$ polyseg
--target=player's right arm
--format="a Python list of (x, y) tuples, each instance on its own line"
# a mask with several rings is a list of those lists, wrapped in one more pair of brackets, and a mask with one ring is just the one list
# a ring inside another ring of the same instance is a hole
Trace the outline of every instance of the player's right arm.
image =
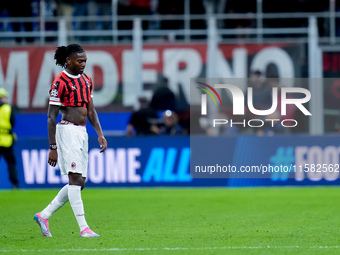
[(48, 162), (50, 165), (54, 167), (56, 164), (58, 159), (58, 155), (57, 151), (58, 150), (53, 148), (53, 145), (56, 145), (56, 137), (55, 139), (56, 131), (56, 121), (59, 111), (60, 106), (52, 105), (50, 103), (48, 110), (48, 137), (50, 146)]
[(61, 84), (57, 77), (53, 84), (49, 93), (50, 95), (48, 111), (48, 136), (50, 147), (48, 162), (50, 165), (54, 167), (56, 165), (58, 158), (56, 139), (55, 137), (56, 133), (56, 121), (60, 108), (62, 105), (61, 100), (62, 96), (65, 92), (65, 88), (62, 82)]

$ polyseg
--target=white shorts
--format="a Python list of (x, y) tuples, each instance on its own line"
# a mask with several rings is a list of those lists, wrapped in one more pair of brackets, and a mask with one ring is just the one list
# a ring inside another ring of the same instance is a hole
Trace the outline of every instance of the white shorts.
[(58, 154), (58, 162), (60, 169), (62, 175), (67, 175), (71, 172), (72, 173), (77, 173), (82, 174), (83, 178), (87, 176), (88, 162), (88, 135), (85, 126), (79, 126), (71, 124), (62, 124), (58, 123), (56, 127), (56, 139)]

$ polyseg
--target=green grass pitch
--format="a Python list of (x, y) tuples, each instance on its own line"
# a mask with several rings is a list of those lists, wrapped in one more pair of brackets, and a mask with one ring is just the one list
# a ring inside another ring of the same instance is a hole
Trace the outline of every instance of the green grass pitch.
[(285, 188), (248, 188), (244, 189), (210, 188), (164, 188), (122, 189), (101, 189), (87, 188), (82, 193), (87, 221), (90, 227), (102, 237), (98, 238), (80, 238), (78, 226), (69, 203), (54, 214), (50, 219), (50, 229), (53, 238), (45, 238), (33, 218), (34, 213), (42, 210), (59, 191), (55, 189), (37, 190), (0, 190), (0, 254), (148, 254), (294, 254), (340, 254), (340, 187), (304, 187), (298, 188), (289, 187)]

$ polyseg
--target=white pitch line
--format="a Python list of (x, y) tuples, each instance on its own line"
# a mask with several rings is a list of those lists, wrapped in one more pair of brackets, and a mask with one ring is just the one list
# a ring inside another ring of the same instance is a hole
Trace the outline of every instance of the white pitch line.
[(339, 249), (340, 246), (225, 246), (223, 247), (177, 247), (169, 248), (171, 247), (157, 248), (112, 248), (90, 249), (83, 248), (75, 249), (41, 249), (35, 250), (31, 249), (31, 250), (26, 249), (10, 250), (5, 249), (0, 251), (1, 252), (58, 252), (77, 252), (94, 251), (92, 252), (101, 251), (159, 251), (166, 250), (170, 251), (187, 250), (216, 250), (251, 249)]

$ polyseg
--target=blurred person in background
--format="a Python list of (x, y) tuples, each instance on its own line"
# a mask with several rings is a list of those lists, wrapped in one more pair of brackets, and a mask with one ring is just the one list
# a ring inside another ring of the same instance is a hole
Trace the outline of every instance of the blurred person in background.
[(167, 110), (161, 115), (163, 116), (162, 120), (162, 124), (163, 124), (159, 129), (157, 133), (160, 135), (165, 135), (174, 136), (183, 135), (183, 130), (182, 126), (178, 124), (179, 119), (177, 114), (173, 111), (169, 110)]
[[(82, 16), (88, 16), (88, 4), (89, 0), (75, 0), (75, 2), (73, 16), (77, 18), (77, 17)], [(73, 22), (73, 24), (74, 30), (78, 30), (76, 31), (83, 30), (87, 30), (89, 27), (89, 22), (83, 20), (81, 21), (77, 20)], [(87, 40), (90, 38), (87, 36), (77, 36), (77, 39), (82, 40)]]
[[(72, 18), (75, 8), (76, 0), (55, 0), (56, 4), (56, 15), (60, 17), (70, 17)], [(68, 31), (71, 31), (73, 26), (72, 25), (72, 20), (70, 20), (68, 21), (66, 26)]]
[[(230, 122), (230, 117), (224, 110), (220, 109), (219, 113), (218, 113), (216, 118), (219, 119), (227, 120), (229, 122), (228, 123), (221, 125), (219, 125), (214, 128), (212, 124), (212, 120), (207, 117), (201, 117), (198, 119), (200, 128), (204, 131), (205, 135), (210, 136), (235, 136), (239, 134), (239, 127), (236, 126), (238, 125), (231, 125)], [(213, 132), (217, 130), (217, 131), (216, 134)]]
[[(112, 16), (112, 0), (73, 0), (74, 4), (74, 11), (73, 13), (75, 17), (80, 16), (92, 16), (90, 17), (97, 16), (97, 17), (104, 16)], [(74, 22), (75, 30), (107, 30), (112, 29), (112, 20), (106, 20), (96, 19), (89, 21), (78, 21)], [(99, 38), (104, 40), (109, 38), (105, 36), (103, 37), (94, 36), (96, 37), (88, 36), (81, 36), (80, 39), (83, 40), (96, 40)], [(72, 0), (67, 0), (70, 1)]]
[[(264, 109), (268, 109), (272, 106), (273, 98), (273, 93), (272, 95), (273, 88), (278, 88), (277, 101), (277, 107), (275, 111), (271, 114), (267, 116), (263, 116), (267, 119), (275, 119), (277, 120), (274, 125), (269, 125), (269, 122), (266, 122), (266, 125), (262, 128), (263, 129), (256, 134), (261, 135), (269, 135), (282, 134), (287, 133), (290, 129), (284, 128), (281, 124), (282, 120), (294, 119), (295, 114), (296, 110), (295, 105), (291, 104), (286, 104), (286, 115), (281, 115), (281, 87), (282, 87), (280, 78), (276, 74), (268, 76), (265, 83), (265, 87), (268, 92), (265, 102), (267, 102), (267, 107)], [(292, 97), (288, 92), (287, 99), (291, 99)]]
[(149, 103), (146, 97), (145, 96), (141, 96), (138, 98), (139, 102), (140, 108), (132, 113), (129, 121), (126, 127), (126, 135), (130, 137), (133, 136), (156, 135), (155, 128), (154, 128), (158, 121), (158, 116), (157, 111), (150, 107), (149, 108)]
[[(90, 0), (88, 3), (88, 12), (89, 16), (99, 16), (97, 17), (104, 16), (111, 16), (112, 14), (112, 8), (111, 3), (112, 5), (112, 0), (99, 0), (93, 1), (95, 0)], [(95, 21), (91, 21), (89, 26), (90, 30), (108, 30), (112, 29), (112, 21), (110, 20), (99, 20)], [(109, 38), (104, 36), (102, 39), (107, 39)]]
[[(55, 17), (58, 15), (57, 12), (57, 4), (55, 0), (45, 0), (44, 10), (41, 9), (39, 3), (35, 2), (35, 8), (34, 8), (36, 17), (37, 16), (41, 15), (45, 15), (43, 16), (48, 19), (49, 18)], [(45, 30), (48, 31), (57, 31), (58, 29), (58, 23), (53, 21), (46, 21), (45, 24)], [(47, 36), (46, 39), (46, 41), (53, 41), (57, 38)], [(39, 25), (37, 24), (36, 23), (34, 29), (37, 30)]]
[(57, 6), (57, 15), (60, 16), (72, 16), (75, 9), (76, 0), (55, 0), (55, 2)]
[[(9, 14), (7, 7), (5, 4), (1, 4), (0, 7), (0, 18), (8, 18), (10, 17)], [(0, 25), (0, 31), (6, 31), (4, 32), (12, 31), (12, 27), (10, 22), (1, 22)], [(6, 40), (6, 38), (0, 38), (0, 40)]]
[[(179, 15), (184, 14), (184, 1), (180, 0), (158, 0), (158, 2), (156, 10), (158, 14), (163, 15)], [(172, 30), (181, 29), (185, 26), (183, 20), (179, 19), (169, 20), (163, 19), (165, 20), (161, 20), (160, 24), (160, 28), (163, 30)], [(169, 35), (165, 36), (164, 35), (164, 39), (169, 40), (173, 40), (173, 33), (169, 33)]]
[[(17, 18), (23, 18), (33, 17), (33, 12), (32, 5), (33, 1), (26, 0), (24, 1), (2, 1), (1, 5), (7, 6), (7, 10), (10, 17)], [(33, 30), (33, 25), (32, 21), (27, 21), (29, 22), (12, 22), (12, 27), (14, 32), (21, 32), (19, 31), (32, 32)], [(15, 37), (15, 39), (17, 43), (21, 43), (23, 41), (29, 42), (33, 42), (35, 38), (27, 36), (25, 37), (21, 37), (17, 36), (19, 37)]]
[[(190, 14), (193, 15), (197, 15), (202, 14), (200, 15), (207, 14), (209, 17), (209, 15), (213, 15), (215, 14), (211, 11), (211, 7), (210, 9), (209, 6), (207, 11), (204, 4), (204, 2), (207, 2), (203, 0), (198, 0), (194, 1), (190, 1)], [(191, 20), (190, 23), (190, 28), (193, 29), (206, 29), (207, 27), (206, 20), (202, 19), (200, 20)], [(194, 35), (190, 37), (194, 39), (205, 39), (208, 38), (204, 35)]]
[[(270, 90), (266, 87), (265, 78), (260, 70), (251, 70), (249, 75), (248, 84), (248, 88), (252, 88), (252, 102), (255, 109), (260, 110), (265, 110), (270, 108), (271, 104), (271, 90)], [(256, 133), (261, 133), (262, 135), (263, 131), (262, 128), (246, 127), (247, 128), (243, 128), (245, 133), (251, 134), (255, 132)], [(267, 117), (263, 116), (259, 116), (255, 115), (248, 110), (247, 112), (246, 110), (246, 115), (247, 119), (259, 118), (264, 120)], [(246, 100), (248, 97), (248, 89), (245, 96)], [(245, 104), (247, 104), (247, 101), (245, 101)], [(248, 107), (245, 108), (248, 109)]]
[(253, 97), (253, 106), (257, 109), (265, 109), (268, 103), (268, 102), (264, 101), (267, 100), (269, 95), (269, 90), (265, 88), (265, 79), (263, 76), (262, 72), (258, 70), (254, 70), (250, 72), (248, 83), (248, 87), (252, 87)]
[[(281, 89), (282, 85), (281, 84), (281, 79), (276, 75), (272, 75), (274, 76), (269, 76), (266, 80), (266, 89), (267, 89), (271, 92), (267, 94), (269, 95), (269, 97), (266, 101), (269, 103), (267, 104), (271, 104), (272, 100), (272, 89), (276, 87), (278, 90), (278, 95), (277, 110), (279, 114), (280, 117), (281, 113)], [(296, 111), (296, 106), (293, 104), (287, 104), (286, 109), (286, 115), (282, 115), (280, 118), (281, 121), (285, 119), (293, 119)], [(287, 94), (287, 99), (291, 99), (293, 97), (289, 94)], [(270, 106), (266, 109), (269, 109), (271, 105), (268, 105)]]
[(154, 90), (150, 104), (150, 107), (156, 110), (157, 111), (163, 111), (168, 110), (175, 111), (176, 109), (176, 97), (173, 91), (169, 88), (168, 79), (164, 76), (159, 86)]
[[(229, 0), (224, 2), (224, 9), (226, 14), (236, 14), (240, 13), (245, 14), (252, 13), (256, 13), (256, 0), (238, 1), (240, 0)], [(254, 19), (249, 18), (243, 18), (241, 19), (226, 19), (224, 22), (224, 28), (231, 29), (243, 29), (255, 27)], [(225, 37), (229, 37), (242, 39), (242, 42), (247, 38), (251, 37), (251, 35), (240, 32), (235, 35), (229, 35)], [(220, 4), (222, 7), (223, 5)]]
[[(118, 16), (127, 15), (131, 14), (130, 13), (130, 1), (128, 0), (117, 0), (117, 12)], [(118, 30), (127, 30), (132, 29), (132, 23), (129, 21), (119, 21), (118, 20), (117, 25)], [(120, 39), (126, 38), (128, 37), (122, 36), (121, 35)]]
[[(151, 13), (151, 0), (130, 0), (130, 14), (133, 15), (150, 15)], [(142, 23), (142, 28), (143, 30), (147, 30), (149, 26), (149, 21), (145, 20), (143, 20)]]
[(16, 136), (12, 129), (13, 129), (15, 122), (14, 114), (13, 113), (12, 108), (7, 102), (8, 92), (4, 88), (0, 88), (0, 156), (3, 156), (7, 164), (8, 168), (9, 179), (12, 184), (12, 188), (15, 189), (19, 188), (19, 184), (17, 176), (16, 160), (13, 149), (13, 145), (16, 139)]

